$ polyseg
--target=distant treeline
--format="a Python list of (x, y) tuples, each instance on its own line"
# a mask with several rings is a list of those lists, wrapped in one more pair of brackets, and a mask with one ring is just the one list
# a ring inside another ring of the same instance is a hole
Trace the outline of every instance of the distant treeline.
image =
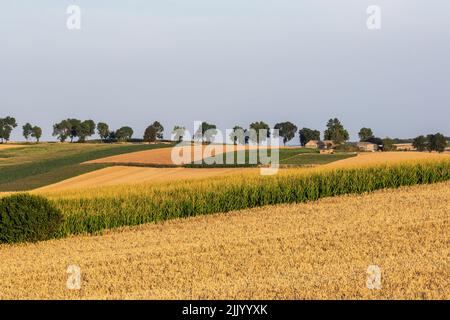
[[(123, 126), (115, 130), (110, 129), (109, 125), (103, 121), (96, 124), (93, 120), (82, 120), (69, 118), (53, 125), (52, 135), (62, 142), (66, 141), (83, 143), (89, 137), (97, 133), (100, 137), (101, 141), (106, 143), (121, 142), (153, 142), (163, 139), (164, 128), (160, 122), (155, 121), (146, 128), (142, 139), (133, 138), (134, 130), (129, 126)], [(417, 150), (444, 151), (450, 138), (438, 133), (425, 136), (419, 136), (413, 139), (402, 139), (380, 138), (375, 136), (371, 128), (363, 127), (358, 134), (360, 142), (370, 142), (376, 144), (386, 151), (395, 149), (394, 144), (401, 143), (412, 143)], [(229, 137), (235, 144), (248, 144), (250, 140), (258, 144), (272, 135), (269, 125), (261, 120), (250, 124), (248, 130), (239, 125), (234, 126)], [(287, 121), (278, 123), (274, 127), (278, 132), (277, 137), (281, 138), (284, 144), (294, 139), (297, 134), (301, 146), (312, 140), (321, 140), (321, 131), (304, 127), (300, 131), (294, 123)], [(342, 145), (349, 140), (349, 134), (338, 118), (328, 120), (323, 136), (324, 140), (329, 140), (338, 145)], [(216, 125), (204, 121), (192, 136), (192, 140), (208, 143), (213, 141), (218, 131)], [(1, 143), (9, 141), (11, 132), (18, 126), (14, 117), (0, 118), (0, 139)], [(27, 141), (32, 137), (38, 142), (42, 135), (42, 128), (27, 123), (22, 127), (23, 135)], [(175, 125), (171, 132), (173, 140), (181, 142), (186, 134), (186, 127), (179, 125)], [(261, 131), (267, 134), (260, 135)]]

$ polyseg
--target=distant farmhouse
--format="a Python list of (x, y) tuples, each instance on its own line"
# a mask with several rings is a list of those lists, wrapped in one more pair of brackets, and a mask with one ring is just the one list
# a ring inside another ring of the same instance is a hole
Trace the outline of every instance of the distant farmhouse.
[(336, 145), (332, 140), (323, 140), (325, 141), (317, 140), (310, 140), (309, 142), (305, 144), (305, 148), (316, 149), (332, 149), (337, 146)]
[(359, 142), (358, 141), (357, 146), (361, 152), (362, 151), (373, 152), (378, 151), (378, 145), (374, 143), (368, 142)]
[(325, 147), (325, 145), (322, 141), (318, 140), (311, 140), (305, 144), (305, 148), (314, 149), (321, 149)]
[(397, 151), (415, 151), (417, 150), (413, 145), (412, 143), (398, 143), (393, 145), (395, 146)]

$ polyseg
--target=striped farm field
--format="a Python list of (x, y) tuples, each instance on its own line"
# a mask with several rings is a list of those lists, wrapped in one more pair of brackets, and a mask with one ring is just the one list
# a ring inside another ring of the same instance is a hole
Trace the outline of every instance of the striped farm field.
[(43, 186), (51, 184), (108, 166), (108, 164), (82, 164), (83, 162), (104, 157), (138, 151), (163, 148), (172, 146), (165, 144), (117, 144), (95, 143), (40, 143), (31, 145), (20, 145), (21, 147), (0, 150), (0, 192), (15, 191), (23, 191), (35, 189)]
[[(217, 178), (224, 176), (240, 175), (244, 173), (250, 174), (259, 172), (257, 168), (233, 167), (209, 167), (206, 165), (201, 168), (192, 167), (184, 168), (180, 167), (176, 168), (150, 168), (135, 166), (122, 166), (118, 165), (101, 169), (74, 177), (57, 183), (48, 185), (38, 189), (40, 191), (54, 191), (65, 190), (75, 188), (86, 188), (110, 186), (124, 184), (128, 185), (135, 184), (140, 184), (146, 182), (173, 182), (183, 180), (188, 180), (210, 178)], [(281, 173), (287, 172), (304, 173), (316, 172), (326, 169), (334, 169), (351, 167), (370, 166), (382, 164), (393, 164), (405, 162), (428, 160), (441, 160), (450, 159), (450, 154), (423, 153), (417, 152), (380, 152), (378, 153), (361, 153), (354, 157), (349, 157), (342, 160), (335, 158), (334, 162), (321, 165), (316, 168), (302, 168), (288, 169), (280, 168)], [(164, 148), (131, 153), (110, 157), (110, 161), (120, 163), (119, 159), (130, 161), (142, 161), (142, 155), (165, 155), (166, 158), (171, 151), (171, 148)], [(285, 159), (280, 159), (282, 164), (288, 161), (295, 162), (302, 158), (307, 158), (306, 162), (311, 162), (311, 157), (320, 158), (315, 163), (320, 163), (322, 155), (311, 153), (301, 153), (297, 156), (294, 149), (284, 151), (288, 157), (292, 152), (295, 156)], [(105, 159), (98, 159), (100, 160), (90, 161), (91, 165), (95, 163), (106, 161)], [(330, 157), (334, 158), (334, 155), (324, 155)]]
[(185, 180), (191, 180), (220, 177), (254, 172), (255, 173), (260, 172), (255, 168), (218, 168), (198, 169), (178, 167), (179, 168), (154, 168), (130, 166), (112, 166), (91, 172), (37, 189), (38, 192), (57, 191), (79, 188), (96, 188), (106, 186), (164, 182), (171, 182)]
[[(245, 150), (253, 147), (243, 146), (237, 146), (229, 145), (225, 146), (221, 145), (211, 145), (207, 146), (199, 144), (195, 144), (193, 145), (189, 145), (169, 148), (149, 150), (134, 152), (87, 161), (88, 164), (99, 163), (130, 164), (153, 165), (167, 165), (171, 166), (191, 163), (196, 159), (201, 160), (206, 157), (213, 156), (219, 154), (236, 150)], [(172, 159), (172, 153), (180, 154), (180, 157), (187, 154), (187, 161), (183, 161), (180, 163), (174, 163)]]
[[(450, 300), (449, 277), (450, 183), (444, 182), (428, 185), (413, 186), (359, 195), (347, 195), (306, 203), (271, 206), (208, 216), (200, 216), (188, 219), (177, 219), (158, 224), (150, 224), (111, 231), (99, 236), (78, 236), (32, 244), (0, 245), (0, 299), (443, 299)], [(68, 265), (79, 265), (81, 272), (81, 290), (68, 290), (66, 286)], [(367, 288), (368, 269), (373, 264), (381, 270), (380, 289), (371, 290)]]

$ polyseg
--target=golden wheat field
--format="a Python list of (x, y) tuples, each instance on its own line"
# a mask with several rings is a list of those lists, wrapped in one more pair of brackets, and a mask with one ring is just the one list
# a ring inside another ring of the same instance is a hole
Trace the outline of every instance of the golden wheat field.
[[(450, 253), (450, 182), (381, 191), (366, 195), (335, 197), (304, 204), (275, 206), (209, 216), (204, 216), (112, 231), (96, 236), (81, 236), (32, 244), (0, 245), (0, 298), (105, 299), (131, 298), (164, 299), (208, 298), (213, 299), (302, 299), (306, 298), (371, 299), (449, 299)], [(67, 277), (66, 270), (70, 264), (81, 266), (81, 290), (67, 290), (66, 285)], [(381, 270), (381, 289), (369, 290), (366, 285), (368, 265), (377, 265)]]
[(37, 189), (36, 191), (57, 191), (75, 188), (86, 188), (121, 185), (147, 183), (164, 182), (170, 182), (182, 180), (188, 180), (212, 178), (254, 172), (258, 172), (257, 168), (207, 168), (203, 169), (185, 168), (151, 168), (123, 166), (115, 166), (98, 170)]
[(414, 152), (368, 152), (364, 153), (360, 153), (355, 157), (345, 159), (336, 161), (323, 166), (334, 168), (356, 167), (376, 165), (383, 164), (392, 164), (404, 162), (417, 161), (429, 160), (450, 159), (450, 154), (444, 153), (415, 152)]

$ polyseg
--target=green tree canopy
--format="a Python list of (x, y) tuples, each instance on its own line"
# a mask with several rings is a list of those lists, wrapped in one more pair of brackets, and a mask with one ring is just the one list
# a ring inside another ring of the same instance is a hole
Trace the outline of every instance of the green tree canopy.
[(447, 140), (444, 135), (443, 136), (441, 133), (431, 134), (427, 136), (427, 147), (428, 151), (432, 151), (443, 152), (445, 149), (447, 145)]
[(283, 139), (283, 143), (284, 145), (295, 137), (295, 135), (298, 129), (297, 126), (292, 123), (288, 121), (288, 122), (277, 123), (274, 127), (274, 129), (278, 129), (279, 130), (278, 135)]
[(31, 136), (32, 137), (36, 139), (36, 142), (38, 142), (38, 144), (42, 135), (42, 129), (40, 127), (36, 126), (35, 125), (32, 129)]
[(57, 136), (60, 141), (63, 142), (70, 136), (71, 142), (78, 136), (79, 142), (84, 142), (87, 137), (93, 135), (95, 132), (95, 122), (92, 120), (88, 120), (82, 121), (78, 119), (70, 118), (54, 124), (53, 129), (53, 136)]
[(147, 127), (144, 134), (144, 141), (149, 142), (155, 142), (157, 139), (157, 129), (153, 126), (151, 125)]
[(74, 139), (74, 138), (78, 137), (79, 134), (81, 130), (81, 120), (75, 119), (67, 119), (67, 121), (69, 125), (70, 130), (69, 131), (69, 136), (71, 140), (72, 143)]
[(419, 151), (425, 151), (427, 148), (427, 139), (425, 136), (421, 135), (415, 138), (414, 137), (413, 144), (412, 142), (414, 148), (415, 148)]
[(337, 118), (333, 118), (335, 119), (330, 119), (327, 124), (327, 128), (324, 133), (324, 139), (327, 140), (331, 140), (338, 144), (340, 144), (348, 140), (349, 139), (349, 135), (341, 123)]
[(132, 128), (127, 126), (125, 126), (118, 129), (115, 134), (116, 140), (124, 142), (130, 140), (132, 137), (134, 132)]
[(312, 140), (320, 140), (320, 131), (308, 128), (302, 128), (299, 132), (299, 137), (301, 146), (303, 146), (307, 143)]
[(67, 120), (63, 120), (60, 122), (53, 125), (53, 131), (52, 135), (57, 137), (60, 142), (65, 142), (68, 137), (70, 136), (71, 130), (71, 124), (68, 119)]
[(144, 141), (149, 142), (154, 142), (158, 139), (162, 139), (163, 138), (163, 134), (164, 128), (157, 120), (150, 125), (146, 128), (144, 135)]
[(92, 120), (86, 120), (80, 123), (79, 124), (77, 128), (76, 126), (76, 134), (79, 138), (79, 142), (85, 142), (86, 138), (87, 137), (92, 136), (95, 132), (95, 130), (96, 126), (94, 121)]
[(26, 123), (23, 127), (22, 125), (23, 133), (23, 135), (28, 142), (28, 140), (32, 132), (33, 127), (30, 123)]
[(373, 138), (375, 137), (371, 128), (368, 128), (365, 127), (361, 128), (358, 134), (361, 142), (368, 142), (368, 140)]
[(259, 122), (254, 122), (250, 124), (249, 129), (250, 127), (250, 135), (249, 137), (252, 142), (259, 144), (263, 142), (265, 140), (270, 137), (270, 133), (271, 134), (269, 125), (262, 121), (257, 121)]
[(12, 131), (17, 125), (15, 118), (8, 116), (5, 118), (0, 118), (0, 138), (2, 143), (6, 142), (10, 140), (10, 136)]
[(108, 139), (110, 132), (108, 124), (107, 124), (103, 122), (99, 122), (97, 125), (97, 132), (100, 137), (103, 141), (106, 141)]

